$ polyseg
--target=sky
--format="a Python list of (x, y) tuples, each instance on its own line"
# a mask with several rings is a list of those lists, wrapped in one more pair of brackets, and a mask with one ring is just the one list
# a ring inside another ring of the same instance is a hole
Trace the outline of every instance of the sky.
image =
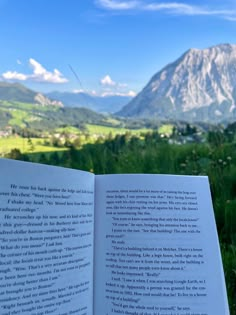
[(23, 0), (0, 0), (0, 80), (10, 82), (19, 82), (32, 89), (44, 93), (52, 91), (83, 92), (101, 96), (112, 95), (126, 95), (133, 96), (142, 90), (154, 74), (178, 58), (186, 51), (191, 48), (203, 49), (222, 43), (236, 44), (236, 0), (168, 0)]

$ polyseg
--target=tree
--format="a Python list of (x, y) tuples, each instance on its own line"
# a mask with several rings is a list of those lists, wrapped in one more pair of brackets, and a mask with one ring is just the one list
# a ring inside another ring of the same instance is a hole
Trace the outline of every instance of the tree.
[(10, 159), (20, 160), (29, 161), (29, 159), (27, 155), (23, 154), (22, 154), (20, 150), (15, 148), (16, 149), (13, 149), (5, 156)]
[(225, 137), (224, 133), (219, 130), (215, 131), (209, 131), (207, 137), (208, 143), (212, 145), (217, 147), (222, 145), (225, 141), (226, 140)]
[(33, 152), (35, 149), (35, 147), (33, 143), (31, 138), (29, 136), (27, 142), (27, 143), (29, 147), (29, 151)]

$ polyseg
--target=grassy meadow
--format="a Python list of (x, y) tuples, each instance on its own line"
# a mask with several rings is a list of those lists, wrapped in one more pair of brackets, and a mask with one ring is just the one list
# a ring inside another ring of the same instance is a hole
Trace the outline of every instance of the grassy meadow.
[[(4, 155), (8, 154), (11, 150), (16, 149), (20, 150), (23, 153), (28, 154), (26, 153), (39, 152), (52, 152), (56, 151), (54, 146), (49, 144), (45, 144), (45, 140), (44, 139), (34, 138), (30, 138), (30, 140), (26, 138), (18, 137), (9, 137), (7, 138), (0, 138), (0, 155)], [(66, 150), (66, 148), (58, 148), (57, 151), (62, 151)]]
[[(26, 131), (24, 137), (18, 136), (0, 137), (0, 156), (7, 155), (12, 149), (17, 149), (26, 154), (34, 152), (49, 153), (55, 151), (55, 145), (54, 140), (58, 139), (57, 151), (62, 151), (66, 150), (65, 142), (68, 140), (72, 143), (77, 137), (77, 143), (76, 147), (79, 148), (84, 145), (91, 143), (96, 143), (97, 139), (104, 141), (108, 137), (113, 138), (117, 135), (128, 133), (132, 135), (136, 135), (140, 137), (143, 133), (150, 132), (152, 129), (145, 128), (135, 129), (131, 130), (126, 128), (122, 128), (113, 126), (105, 126), (93, 124), (85, 124), (85, 130), (81, 132), (81, 129), (71, 126), (60, 128), (55, 129), (53, 133), (46, 132), (44, 138), (26, 137), (27, 133)], [(171, 132), (171, 128), (169, 124), (160, 128), (161, 132), (165, 131), (169, 133)], [(71, 135), (73, 135), (71, 140)]]

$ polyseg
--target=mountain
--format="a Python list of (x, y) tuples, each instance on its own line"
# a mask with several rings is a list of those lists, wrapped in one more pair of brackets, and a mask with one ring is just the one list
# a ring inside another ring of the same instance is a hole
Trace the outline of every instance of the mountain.
[(38, 131), (43, 131), (45, 132), (59, 127), (72, 126), (83, 129), (86, 124), (107, 124), (107, 118), (103, 115), (85, 108), (67, 108), (63, 106), (62, 102), (53, 100), (40, 93), (35, 92), (20, 84), (3, 82), (0, 82), (0, 129), (3, 129), (9, 126), (19, 129), (25, 128)]
[(50, 106), (50, 105), (54, 106), (63, 107), (63, 103), (53, 100), (49, 99), (49, 98), (42, 94), (34, 91), (28, 88), (21, 84), (17, 83), (10, 83), (2, 81), (1, 83), (0, 81), (0, 100), (4, 101), (28, 103), (35, 104), (39, 104), (43, 106)]
[(174, 62), (169, 64), (153, 76), (149, 82), (140, 93), (116, 114), (127, 117), (154, 117), (162, 119), (177, 119), (192, 121), (202, 121), (215, 122), (233, 120), (236, 118), (236, 45), (222, 44), (202, 50), (196, 49), (190, 49)]
[(50, 98), (60, 101), (65, 105), (63, 106), (72, 107), (83, 107), (102, 113), (114, 113), (118, 111), (132, 99), (131, 97), (125, 96), (113, 95), (115, 96), (96, 96), (85, 93), (79, 92), (81, 93), (59, 92), (52, 92), (45, 94)]
[(6, 102), (0, 100), (0, 130), (10, 126), (15, 128), (17, 130), (23, 129), (27, 129), (44, 132), (51, 131), (55, 129), (68, 126), (72, 126), (80, 129), (84, 128), (86, 124), (91, 124), (108, 125), (108, 118), (101, 114), (97, 113), (85, 108), (70, 108), (54, 106), (43, 106), (39, 104), (24, 103), (11, 101)]

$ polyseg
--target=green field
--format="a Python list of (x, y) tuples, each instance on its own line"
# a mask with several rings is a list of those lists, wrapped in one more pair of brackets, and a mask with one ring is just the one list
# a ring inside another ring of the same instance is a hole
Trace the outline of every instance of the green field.
[[(100, 136), (105, 140), (108, 136), (113, 138), (117, 135), (120, 135), (128, 133), (131, 135), (135, 135), (139, 136), (145, 133), (150, 132), (153, 130), (144, 128), (140, 129), (130, 130), (125, 128), (111, 127), (97, 125), (87, 124), (86, 127), (86, 131), (83, 132), (79, 129), (75, 127), (70, 126), (62, 128), (55, 129), (55, 134), (61, 134), (64, 139), (70, 135), (74, 135), (74, 137), (79, 137), (81, 145), (80, 146), (90, 143), (95, 143)], [(8, 153), (14, 149), (19, 149), (23, 153), (27, 153), (38, 152), (42, 153), (55, 151), (55, 146), (49, 144), (50, 142), (50, 137), (42, 139), (40, 138), (30, 138), (31, 144), (28, 139), (17, 136), (10, 136), (12, 137), (0, 138), (0, 156)], [(63, 147), (64, 142), (62, 140), (62, 145), (57, 146), (57, 151), (67, 150), (67, 148)]]
[(161, 134), (163, 134), (169, 136), (172, 134), (173, 130), (173, 125), (169, 124), (165, 124), (167, 125), (162, 125), (162, 126), (158, 128), (158, 132)]
[(66, 126), (68, 127), (59, 128), (55, 129), (55, 133), (61, 133), (61, 134), (65, 133), (70, 134), (74, 134), (78, 135), (81, 134), (81, 130), (75, 127), (71, 126)]
[(6, 109), (8, 110), (14, 108), (20, 110), (29, 112), (30, 115), (33, 112), (41, 112), (54, 111), (58, 110), (58, 107), (48, 106), (43, 106), (39, 104), (35, 104), (18, 102), (15, 101), (13, 102), (1, 100), (1, 109), (5, 108)]
[(122, 128), (114, 126), (114, 127), (107, 126), (103, 126), (97, 125), (88, 124), (87, 123), (86, 128), (89, 133), (89, 134), (96, 135), (103, 135), (105, 136), (110, 134), (113, 136), (120, 134), (130, 133), (134, 135), (139, 135), (139, 134), (151, 131), (153, 130), (151, 129), (144, 128), (140, 129), (132, 129)]
[[(22, 153), (39, 152), (50, 152), (55, 151), (55, 147), (48, 145), (44, 145), (44, 143), (45, 139), (31, 138), (32, 144), (29, 142), (27, 138), (14, 137), (11, 137), (7, 138), (0, 138), (0, 155), (8, 154), (11, 150), (15, 149), (19, 149)], [(66, 149), (65, 148), (57, 148), (58, 151), (62, 151)]]

